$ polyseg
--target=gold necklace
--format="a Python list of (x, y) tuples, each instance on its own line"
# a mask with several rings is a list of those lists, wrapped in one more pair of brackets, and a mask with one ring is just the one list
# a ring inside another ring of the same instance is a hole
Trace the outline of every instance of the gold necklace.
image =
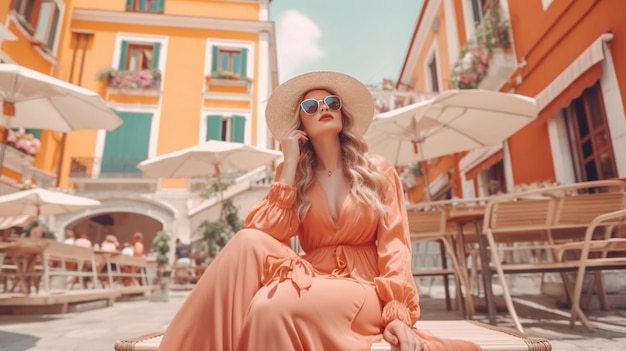
[(337, 170), (340, 167), (338, 166), (333, 169), (331, 170), (321, 170), (317, 172), (326, 172), (326, 173), (329, 177), (332, 176), (333, 172)]

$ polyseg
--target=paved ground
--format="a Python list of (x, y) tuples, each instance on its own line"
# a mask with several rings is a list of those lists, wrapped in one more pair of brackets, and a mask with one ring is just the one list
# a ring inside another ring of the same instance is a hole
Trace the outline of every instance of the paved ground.
[[(0, 351), (45, 351), (52, 350), (75, 351), (87, 351), (113, 350), (113, 346), (117, 340), (141, 335), (165, 329), (172, 317), (187, 295), (187, 291), (169, 291), (167, 302), (156, 302), (146, 298), (130, 301), (117, 302), (111, 307), (101, 308), (96, 304), (89, 306), (84, 306), (84, 310), (60, 315), (0, 315)], [(590, 313), (597, 328), (593, 333), (586, 332), (580, 327), (569, 329), (566, 311), (550, 307), (555, 306), (556, 298), (544, 295), (521, 295), (516, 298), (518, 310), (528, 334), (545, 337), (550, 340), (555, 351), (601, 350), (626, 350), (626, 309), (614, 309), (608, 313), (595, 309)], [(430, 291), (423, 290), (421, 301), (424, 319), (463, 319), (458, 311), (446, 312), (441, 288), (435, 285)], [(508, 326), (512, 325), (504, 313), (498, 313), (498, 325)], [(610, 296), (613, 303), (622, 306), (623, 296)], [(483, 320), (481, 315), (476, 319)]]

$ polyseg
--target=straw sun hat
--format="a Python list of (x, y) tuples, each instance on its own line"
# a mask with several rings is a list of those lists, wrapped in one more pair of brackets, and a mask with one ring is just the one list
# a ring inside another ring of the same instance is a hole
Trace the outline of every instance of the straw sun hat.
[(268, 127), (275, 138), (280, 139), (289, 129), (293, 125), (292, 121), (297, 116), (300, 100), (304, 94), (312, 90), (320, 89), (328, 91), (339, 96), (342, 101), (342, 110), (347, 110), (353, 118), (353, 131), (363, 136), (372, 121), (375, 110), (373, 98), (367, 87), (355, 78), (339, 72), (323, 71), (314, 71), (297, 76), (283, 83), (274, 90), (268, 101), (266, 108), (266, 120)]

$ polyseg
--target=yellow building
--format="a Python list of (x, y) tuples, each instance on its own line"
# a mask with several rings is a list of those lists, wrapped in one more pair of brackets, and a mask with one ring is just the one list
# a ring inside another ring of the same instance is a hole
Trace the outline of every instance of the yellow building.
[[(102, 242), (106, 234), (115, 234), (121, 242), (130, 241), (134, 232), (143, 232), (148, 246), (159, 229), (185, 241), (191, 240), (196, 226), (205, 219), (215, 219), (218, 211), (215, 199), (203, 199), (199, 194), (203, 180), (145, 178), (135, 165), (145, 159), (191, 146), (210, 139), (240, 142), (266, 148), (274, 144), (265, 126), (264, 103), (277, 83), (277, 70), (274, 25), (269, 19), (270, 0), (209, 0), (205, 1), (175, 0), (11, 0), (0, 5), (0, 18), (6, 27), (0, 25), (0, 57), (3, 62), (16, 63), (98, 92), (124, 122), (114, 131), (93, 130), (77, 131), (66, 134), (52, 131), (26, 131), (41, 139), (41, 151), (19, 163), (8, 161), (2, 177), (6, 187), (18, 188), (28, 177), (44, 187), (56, 186), (73, 189), (80, 195), (98, 199), (103, 205), (96, 209), (59, 216), (49, 220), (60, 238), (65, 228), (88, 234), (92, 242)], [(240, 176), (225, 195), (235, 199), (243, 214), (267, 189), (256, 185), (266, 179), (265, 171)]]

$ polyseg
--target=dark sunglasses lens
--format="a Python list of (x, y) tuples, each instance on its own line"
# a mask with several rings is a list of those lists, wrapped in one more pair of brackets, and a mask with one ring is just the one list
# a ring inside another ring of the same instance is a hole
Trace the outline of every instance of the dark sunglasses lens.
[(339, 110), (341, 107), (341, 101), (339, 97), (337, 96), (328, 96), (324, 99), (324, 103), (328, 106), (329, 109), (334, 110)]
[(318, 101), (313, 99), (310, 99), (302, 101), (301, 106), (304, 112), (308, 114), (313, 114), (317, 112), (318, 108)]

